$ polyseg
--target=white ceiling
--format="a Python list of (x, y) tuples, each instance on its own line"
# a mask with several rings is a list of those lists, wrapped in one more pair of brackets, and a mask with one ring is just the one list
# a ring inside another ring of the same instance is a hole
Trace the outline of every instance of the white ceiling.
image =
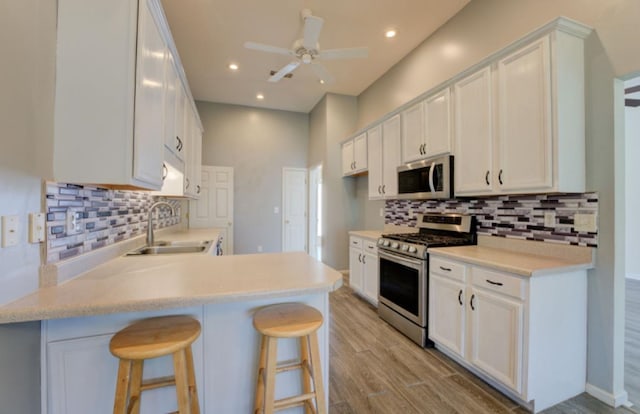
[[(469, 0), (187, 0), (161, 0), (195, 100), (254, 106), (308, 113), (326, 92), (351, 95), (358, 95), (467, 4)], [(308, 7), (313, 14), (324, 19), (324, 25), (320, 37), (320, 49), (329, 49), (365, 46), (369, 48), (369, 57), (365, 59), (323, 61), (323, 65), (337, 80), (330, 85), (321, 85), (309, 66), (303, 65), (296, 70), (292, 79), (284, 79), (277, 83), (268, 83), (269, 70), (277, 70), (291, 61), (291, 57), (244, 49), (243, 42), (250, 41), (288, 48), (300, 37), (303, 25), (299, 11)], [(385, 38), (384, 33), (390, 28), (396, 29), (398, 34), (393, 40)], [(233, 72), (227, 68), (230, 62), (239, 64), (239, 71)], [(262, 102), (256, 99), (257, 92), (265, 95)]]

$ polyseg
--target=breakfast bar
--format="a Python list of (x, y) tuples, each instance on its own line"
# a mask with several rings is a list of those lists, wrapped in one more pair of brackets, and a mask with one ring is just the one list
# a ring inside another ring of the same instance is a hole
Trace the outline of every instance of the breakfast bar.
[[(341, 274), (301, 252), (223, 256), (203, 254), (158, 255), (150, 257), (122, 256), (102, 264), (73, 279), (55, 286), (42, 288), (32, 294), (0, 308), (0, 323), (7, 323), (42, 320), (42, 414), (111, 413), (118, 361), (109, 353), (108, 344), (114, 333), (135, 321), (154, 316), (177, 314), (192, 316), (202, 324), (202, 334), (193, 345), (193, 351), (202, 413), (227, 412), (250, 412), (252, 408), (259, 348), (259, 336), (252, 326), (252, 317), (257, 309), (273, 303), (298, 302), (313, 306), (322, 313), (325, 322), (318, 332), (323, 372), (328, 373), (329, 325), (328, 293), (342, 285)], [(143, 394), (142, 413), (165, 412), (175, 408), (175, 396), (172, 388), (162, 388)], [(145, 378), (171, 374), (171, 359), (162, 357), (145, 364)], [(284, 373), (278, 379), (278, 398), (298, 392), (298, 373)], [(297, 349), (294, 342), (284, 341), (279, 350), (279, 360), (294, 359)], [(325, 388), (328, 389), (328, 379), (325, 375)]]

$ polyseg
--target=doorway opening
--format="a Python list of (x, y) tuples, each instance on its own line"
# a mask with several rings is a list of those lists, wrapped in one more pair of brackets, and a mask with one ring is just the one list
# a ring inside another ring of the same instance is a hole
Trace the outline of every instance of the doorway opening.
[(318, 165), (310, 169), (309, 176), (309, 239), (308, 243), (309, 247), (309, 255), (315, 258), (319, 261), (322, 261), (322, 165)]
[(625, 229), (626, 233), (625, 248), (625, 365), (625, 387), (633, 410), (640, 413), (640, 267), (640, 257), (637, 253), (640, 248), (640, 241), (637, 236), (640, 229), (640, 218), (637, 213), (640, 202), (640, 194), (636, 177), (640, 176), (640, 123), (640, 76), (625, 82), (625, 182)]

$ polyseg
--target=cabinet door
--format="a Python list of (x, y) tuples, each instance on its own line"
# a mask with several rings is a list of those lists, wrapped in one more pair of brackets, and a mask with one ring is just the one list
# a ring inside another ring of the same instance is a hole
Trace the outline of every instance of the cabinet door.
[(455, 195), (469, 195), (490, 193), (492, 189), (492, 141), (493, 137), (492, 118), (491, 72), (489, 66), (455, 84), (454, 88), (455, 93)]
[(382, 130), (379, 125), (372, 128), (367, 132), (368, 146), (368, 187), (369, 199), (379, 199), (383, 198), (382, 188), (383, 182), (383, 153)]
[(406, 163), (420, 159), (425, 157), (424, 152), (424, 103), (421, 102), (402, 112), (401, 116), (402, 118), (402, 162)]
[(195, 197), (199, 198), (202, 191), (202, 132), (199, 127), (196, 126), (193, 136), (194, 141), (192, 144), (193, 149), (192, 168), (194, 180), (195, 188)]
[(463, 357), (464, 357), (465, 301), (465, 287), (462, 283), (431, 273), (429, 279), (429, 338), (435, 342), (445, 346), (450, 350)]
[(133, 177), (138, 180), (160, 187), (162, 185), (164, 136), (164, 87), (167, 50), (159, 29), (150, 11), (148, 1), (141, 1), (139, 17), (135, 107), (134, 132)]
[(177, 92), (177, 85), (179, 81), (177, 72), (175, 66), (173, 55), (168, 53), (166, 64), (165, 87), (165, 147), (179, 158), (183, 158), (178, 150), (180, 146), (177, 139), (176, 120), (177, 101), (178, 97)]
[(362, 259), (363, 255), (361, 248), (355, 248), (351, 247), (349, 253), (350, 260), (349, 263), (349, 284), (351, 288), (355, 291), (360, 293), (363, 292), (363, 267), (364, 267)]
[(552, 142), (551, 119), (551, 95), (549, 37), (544, 37), (498, 62), (498, 131), (499, 189), (509, 191), (538, 190), (552, 187)]
[(425, 116), (425, 152), (426, 156), (435, 156), (451, 152), (451, 127), (450, 104), (450, 89), (447, 88), (442, 91), (426, 99), (424, 106)]
[(470, 362), (508, 387), (520, 393), (522, 388), (521, 368), (522, 364), (523, 322), (523, 306), (521, 302), (479, 289), (471, 289), (472, 295), (469, 302), (471, 346)]
[(357, 172), (367, 170), (367, 135), (368, 134), (364, 133), (354, 138), (354, 168)]
[(398, 189), (397, 168), (401, 162), (400, 156), (401, 134), (401, 128), (400, 115), (396, 115), (383, 123), (383, 145), (382, 152), (383, 158), (382, 163), (383, 167), (382, 188), (382, 193), (385, 198), (393, 198), (398, 195)]
[(351, 174), (354, 168), (354, 144), (353, 139), (342, 144), (342, 171), (343, 175), (347, 175)]
[[(377, 254), (373, 254), (366, 251), (363, 254), (364, 269), (363, 272), (363, 281), (364, 283), (363, 292), (366, 298), (372, 303), (377, 306), (378, 302), (379, 286), (379, 266)], [(376, 243), (372, 242), (366, 242), (369, 243)]]

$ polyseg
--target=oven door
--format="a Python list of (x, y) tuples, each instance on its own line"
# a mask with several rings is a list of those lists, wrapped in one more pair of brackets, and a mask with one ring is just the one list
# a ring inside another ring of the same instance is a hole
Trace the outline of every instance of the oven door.
[(426, 327), (427, 270), (427, 261), (403, 256), (379, 250), (379, 270), (380, 284), (379, 289), (380, 301), (414, 323), (422, 327)]

